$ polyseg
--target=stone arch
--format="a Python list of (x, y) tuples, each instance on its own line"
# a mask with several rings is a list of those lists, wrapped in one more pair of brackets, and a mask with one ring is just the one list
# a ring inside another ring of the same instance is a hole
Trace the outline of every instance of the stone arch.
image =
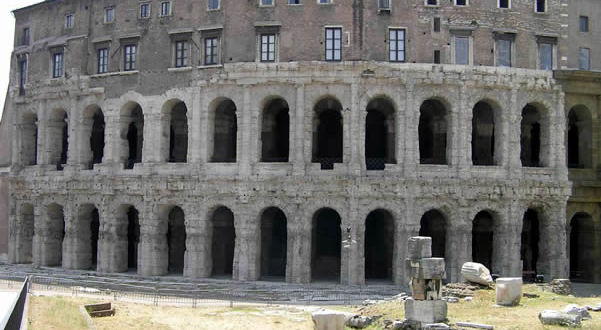
[(161, 124), (163, 140), (161, 147), (162, 160), (166, 162), (175, 163), (186, 163), (188, 156), (188, 143), (189, 139), (188, 118), (188, 110), (186, 104), (179, 99), (171, 99), (164, 103), (162, 110)]
[(68, 155), (69, 133), (69, 117), (67, 111), (60, 109), (53, 109), (48, 116), (47, 127), (47, 146), (48, 164), (56, 165), (57, 170), (62, 170), (67, 163)]
[(538, 273), (538, 262), (540, 258), (539, 248), (540, 238), (540, 232), (541, 216), (536, 208), (528, 208), (524, 214), (522, 224), (520, 258), (522, 262), (522, 269), (523, 275), (526, 280), (533, 281)]
[(289, 145), (290, 123), (289, 107), (287, 101), (280, 97), (272, 97), (265, 100), (262, 111), (261, 130), (261, 162), (289, 162)]
[(332, 96), (324, 96), (313, 106), (313, 111), (312, 163), (321, 163), (321, 170), (333, 169), (335, 163), (343, 163), (343, 126), (342, 105), (339, 100)]
[(287, 245), (288, 241), (287, 232), (287, 218), (284, 212), (279, 207), (268, 207), (261, 212), (260, 229), (260, 234), (261, 240), (260, 247), (260, 261), (261, 265), (260, 270), (260, 277), (270, 279), (284, 278), (286, 274), (287, 262)]
[(432, 237), (432, 244), (431, 248), (433, 257), (445, 258), (446, 254), (446, 241), (447, 223), (447, 219), (443, 212), (437, 209), (431, 209), (423, 214), (420, 220), (420, 225), (419, 236)]
[(366, 108), (367, 113), (365, 131), (365, 154), (366, 168), (369, 170), (383, 170), (386, 164), (396, 164), (396, 155), (395, 118), (396, 110), (390, 98), (383, 96), (379, 96), (371, 99)]
[(487, 267), (489, 270), (493, 271), (492, 267), (494, 264), (493, 255), (494, 257), (494, 240), (495, 215), (492, 211), (484, 210), (477, 213), (472, 222), (472, 261), (480, 263)]
[(97, 105), (91, 105), (85, 108), (83, 115), (82, 136), (85, 140), (90, 142), (87, 148), (83, 148), (83, 160), (90, 170), (92, 169), (94, 164), (98, 164), (103, 163), (105, 142), (105, 130), (106, 126), (104, 114), (101, 108)]
[(22, 203), (19, 207), (18, 211), (17, 222), (14, 228), (16, 257), (15, 259), (15, 263), (22, 264), (32, 264), (33, 256), (32, 257), (33, 249), (34, 225), (35, 221), (34, 206), (30, 203)]
[(548, 110), (540, 103), (536, 103), (532, 102), (523, 107), (522, 111), (520, 143), (521, 147), (520, 156), (522, 166), (527, 167), (543, 167), (548, 165), (549, 159), (549, 144), (550, 132), (548, 116)]
[(582, 282), (601, 283), (601, 261), (598, 256), (601, 255), (601, 223), (599, 219), (593, 218), (590, 214), (582, 212), (577, 212), (570, 220), (569, 248), (570, 252), (570, 280), (574, 282)]
[(426, 99), (421, 105), (418, 130), (419, 140), (420, 164), (448, 164), (449, 155), (447, 145), (449, 140), (450, 128), (448, 117), (449, 113), (448, 108), (443, 101), (437, 98)]
[(471, 147), (472, 161), (473, 165), (488, 166), (496, 165), (500, 164), (501, 149), (501, 140), (498, 136), (501, 134), (499, 113), (500, 109), (497, 103), (487, 99), (477, 101), (472, 110), (472, 124)]
[(211, 260), (212, 260), (211, 273), (212, 277), (231, 277), (233, 273), (233, 265), (235, 246), (236, 232), (235, 234), (234, 214), (230, 209), (224, 206), (219, 206), (213, 209), (210, 219), (211, 223), (212, 237)]
[(210, 156), (211, 162), (237, 162), (237, 136), (238, 132), (237, 115), (237, 109), (236, 105), (230, 98), (220, 97), (211, 102), (209, 106), (209, 122), (213, 124), (209, 128), (209, 136)]
[(311, 266), (311, 281), (322, 280), (340, 282), (341, 268), (341, 250), (342, 246), (341, 227), (341, 218), (338, 212), (330, 208), (321, 208), (314, 213), (312, 221)]
[(171, 274), (183, 274), (185, 264), (186, 244), (186, 219), (184, 210), (178, 206), (167, 206), (162, 213), (161, 218), (164, 219), (167, 225), (167, 230), (165, 234), (165, 238), (167, 243), (167, 271)]
[(38, 118), (35, 112), (27, 111), (21, 115), (20, 126), (20, 163), (25, 166), (38, 165), (38, 135), (39, 125)]
[(567, 165), (571, 168), (592, 168), (592, 122), (591, 113), (588, 108), (582, 105), (578, 105), (571, 108), (568, 115), (567, 142)]
[(118, 252), (122, 255), (118, 258), (123, 266), (118, 268), (125, 270), (137, 271), (138, 267), (140, 235), (140, 215), (137, 207), (130, 204), (122, 204), (117, 207), (116, 213), (117, 219), (123, 221), (123, 225), (118, 227), (124, 231), (120, 240), (124, 241), (120, 244), (124, 247)]
[(44, 266), (62, 266), (63, 260), (63, 242), (65, 235), (65, 219), (63, 206), (56, 203), (51, 203), (45, 207), (45, 223), (36, 222), (37, 227), (34, 231), (34, 243), (37, 239), (39, 247), (39, 263), (35, 263)]
[(366, 218), (365, 223), (365, 241), (364, 246), (365, 268), (365, 279), (368, 280), (374, 279), (392, 281), (394, 274), (394, 264), (393, 260), (395, 244), (395, 222), (392, 214), (384, 209), (377, 209), (370, 212)]
[(100, 225), (100, 220), (99, 211), (94, 204), (87, 203), (79, 206), (77, 216), (77, 239), (81, 241), (81, 245), (76, 247), (76, 252), (78, 261), (75, 266), (82, 269), (96, 269), (98, 262), (99, 241)]
[(121, 147), (121, 159), (124, 163), (126, 169), (133, 169), (134, 164), (143, 162), (144, 127), (144, 114), (142, 108), (138, 103), (130, 101), (128, 102), (122, 107), (120, 115), (120, 135), (121, 139), (120, 143)]

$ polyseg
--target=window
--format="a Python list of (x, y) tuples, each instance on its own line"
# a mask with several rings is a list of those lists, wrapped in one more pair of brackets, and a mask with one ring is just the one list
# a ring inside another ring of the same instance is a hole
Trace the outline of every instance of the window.
[(580, 16), (579, 19), (579, 28), (580, 32), (589, 32), (589, 23), (588, 16)]
[(538, 48), (539, 54), (539, 69), (544, 70), (552, 70), (553, 68), (553, 44), (549, 43), (539, 43), (539, 50)]
[(145, 18), (149, 18), (150, 16), (150, 4), (148, 3), (143, 3), (141, 4), (140, 5), (140, 18), (144, 19)]
[(434, 50), (434, 64), (438, 64), (442, 63), (440, 61), (440, 50)]
[(272, 6), (274, 5), (273, 1), (275, 0), (260, 0), (260, 5), (263, 6)]
[(511, 4), (510, 3), (511, 0), (498, 0), (498, 7), (501, 8), (510, 8)]
[(318, 3), (321, 4), (331, 4), (332, 2), (332, 0), (318, 0)]
[(218, 10), (219, 8), (219, 0), (208, 0), (208, 10)]
[(326, 47), (325, 45), (326, 56), (325, 57), (326, 61), (341, 61), (341, 38), (342, 28), (326, 28)]
[(535, 0), (535, 12), (539, 13), (543, 13), (546, 12), (546, 0)]
[(132, 71), (136, 70), (136, 45), (134, 44), (129, 44), (124, 46), (124, 71)]
[(189, 45), (188, 41), (177, 41), (175, 44), (175, 67), (187, 67), (189, 62), (188, 60), (189, 58)]
[(455, 37), (455, 64), (469, 65), (469, 37), (462, 37), (459, 36)]
[(381, 10), (390, 10), (390, 0), (378, 0), (378, 8)]
[(64, 66), (63, 59), (63, 54), (62, 52), (58, 52), (53, 54), (53, 78), (58, 78), (62, 76), (63, 74), (63, 64)]
[(67, 14), (65, 17), (65, 27), (68, 28), (73, 28), (73, 18), (74, 18), (73, 14)]
[(209, 38), (205, 38), (205, 59), (204, 64), (207, 65), (213, 65), (218, 64), (218, 38), (216, 37), (207, 37)]
[(579, 58), (578, 56), (579, 62), (579, 69), (582, 70), (590, 70), (590, 49), (588, 48), (580, 48), (579, 51)]
[(101, 74), (103, 73), (107, 73), (108, 71), (108, 48), (100, 48), (102, 49), (98, 49), (98, 64), (97, 73)]
[(455, 0), (455, 5), (458, 6), (466, 6), (468, 5), (467, 1), (469, 0)]
[(30, 29), (28, 28), (23, 28), (22, 38), (21, 43), (21, 45), (29, 45), (30, 41)]
[(26, 56), (22, 56), (19, 61), (19, 93), (20, 95), (24, 95), (25, 91), (25, 86), (27, 79), (27, 58)]
[(405, 29), (389, 29), (389, 60), (392, 62), (405, 62)]
[(434, 17), (433, 22), (433, 31), (436, 32), (440, 32), (440, 17)]
[(261, 35), (261, 62), (274, 62), (275, 60), (275, 34), (265, 34)]
[(430, 6), (438, 6), (438, 0), (426, 0), (425, 5)]
[(300, 5), (301, 3), (301, 1), (299, 0), (289, 0), (288, 4), (293, 5)]
[(495, 43), (496, 47), (496, 65), (502, 67), (511, 67), (511, 56), (512, 40), (508, 39), (497, 39)]
[(106, 23), (110, 23), (114, 22), (115, 16), (115, 12), (114, 7), (106, 7), (105, 10), (104, 22)]
[(170, 16), (171, 14), (171, 2), (169, 1), (163, 1), (165, 2), (161, 2), (161, 9), (160, 16)]

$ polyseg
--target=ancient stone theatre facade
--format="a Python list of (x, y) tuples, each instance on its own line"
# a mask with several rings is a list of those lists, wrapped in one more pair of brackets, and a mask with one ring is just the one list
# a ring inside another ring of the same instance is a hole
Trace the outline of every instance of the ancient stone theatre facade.
[(330, 282), (353, 285), (388, 283), (405, 286), (409, 278), (404, 268), (407, 238), (417, 235), (432, 236), (432, 255), (445, 258), (448, 281), (458, 281), (463, 262), (478, 261), (502, 276), (561, 278), (601, 282), (601, 219), (599, 186), (601, 90), (600, 23), (601, 4), (592, 0), (248, 0), (49, 0), (15, 11), (16, 29), (9, 91), (1, 130), (7, 150), (0, 150), (5, 166), (0, 178), (7, 185), (8, 256), (10, 262), (112, 273), (132, 271), (144, 276), (216, 277), (238, 280), (283, 280), (290, 283)]

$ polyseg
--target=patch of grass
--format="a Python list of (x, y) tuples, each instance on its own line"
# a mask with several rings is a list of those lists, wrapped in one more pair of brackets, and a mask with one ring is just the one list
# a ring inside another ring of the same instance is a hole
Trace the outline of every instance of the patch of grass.
[(61, 297), (29, 296), (28, 315), (28, 327), (33, 330), (40, 329), (63, 329), (67, 330), (78, 329), (87, 329), (87, 324), (84, 318), (80, 313), (78, 304), (72, 301), (67, 298)]

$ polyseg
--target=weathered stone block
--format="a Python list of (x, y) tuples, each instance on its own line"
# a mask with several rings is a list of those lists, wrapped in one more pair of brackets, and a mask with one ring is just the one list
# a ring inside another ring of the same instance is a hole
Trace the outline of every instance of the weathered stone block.
[(445, 266), (445, 262), (444, 258), (424, 258), (420, 260), (420, 277), (427, 279), (442, 279), (446, 278)]
[(514, 306), (518, 305), (521, 299), (522, 293), (522, 278), (498, 278), (496, 281), (496, 304), (504, 306)]
[(405, 302), (405, 317), (408, 319), (418, 321), (425, 324), (428, 323), (438, 323), (444, 321), (447, 317), (447, 302), (440, 300), (423, 300), (423, 301), (411, 299), (407, 299)]
[(552, 310), (544, 310), (539, 313), (538, 317), (540, 321), (543, 325), (556, 325), (572, 327), (580, 327), (581, 323), (581, 317), (578, 315), (571, 315)]
[(408, 243), (408, 249), (407, 254), (409, 259), (414, 259), (430, 258), (432, 257), (431, 248), (432, 239), (429, 237), (416, 236), (409, 238)]
[(492, 276), (491, 278), (490, 272), (485, 266), (479, 263), (471, 262), (467, 262), (463, 264), (461, 270), (461, 274), (466, 281), (467, 281), (484, 285), (489, 285), (493, 283)]
[(336, 311), (328, 310), (323, 310), (312, 313), (312, 317), (314, 325), (315, 330), (345, 330), (345, 313)]

